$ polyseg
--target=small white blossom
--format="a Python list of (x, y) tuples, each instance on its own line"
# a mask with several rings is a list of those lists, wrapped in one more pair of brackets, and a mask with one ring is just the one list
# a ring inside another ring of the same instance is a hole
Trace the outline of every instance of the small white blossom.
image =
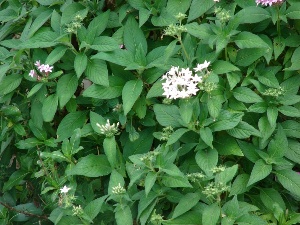
[(196, 94), (199, 89), (197, 86), (199, 82), (202, 82), (202, 78), (196, 74), (197, 75), (193, 75), (192, 71), (189, 70), (189, 68), (185, 69), (183, 67), (180, 71), (179, 67), (175, 67), (173, 66), (167, 73), (162, 76), (162, 80), (166, 80), (165, 81), (162, 85), (164, 91), (163, 95), (170, 99), (185, 98), (189, 97)]
[(114, 122), (111, 126), (110, 123), (109, 119), (107, 119), (107, 123), (105, 125), (101, 125), (98, 123), (95, 124), (100, 128), (100, 133), (103, 134), (107, 137), (111, 137), (118, 133), (118, 131), (119, 121), (116, 125)]
[(118, 185), (114, 187), (112, 187), (112, 193), (115, 194), (123, 194), (127, 191), (126, 190), (124, 187), (123, 188), (119, 182)]
[(64, 187), (60, 189), (60, 192), (63, 193), (68, 193), (68, 191), (72, 188), (69, 188), (65, 185)]
[(208, 68), (208, 67), (210, 64), (211, 63), (205, 60), (203, 64), (197, 64), (197, 67), (195, 68), (194, 69), (195, 72), (199, 72), (203, 70), (204, 69)]

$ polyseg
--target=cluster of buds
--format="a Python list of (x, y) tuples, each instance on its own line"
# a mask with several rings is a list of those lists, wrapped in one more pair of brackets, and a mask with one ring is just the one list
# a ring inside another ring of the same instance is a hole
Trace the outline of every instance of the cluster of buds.
[(101, 125), (98, 123), (95, 124), (100, 128), (100, 133), (106, 136), (107, 137), (112, 137), (118, 133), (118, 131), (119, 121), (116, 125), (114, 122), (111, 126), (110, 123), (109, 119), (107, 119), (107, 123), (105, 125)]
[(215, 174), (216, 173), (218, 173), (223, 172), (226, 168), (226, 166), (221, 166), (223, 165), (216, 167), (215, 167), (210, 170)]
[(112, 193), (116, 195), (120, 195), (126, 193), (126, 189), (124, 187), (123, 188), (119, 182), (118, 185), (114, 187), (112, 187)]
[(156, 214), (156, 210), (155, 209), (152, 215), (151, 214), (150, 222), (154, 225), (161, 225), (163, 221), (163, 216), (162, 218), (161, 214)]
[(277, 97), (283, 95), (284, 95), (285, 91), (284, 88), (280, 87), (278, 88), (270, 88), (266, 90), (266, 91), (262, 93), (263, 95)]
[(171, 135), (174, 131), (172, 127), (170, 126), (163, 128), (163, 131), (162, 129), (160, 140), (165, 141), (167, 141), (170, 137)]
[(206, 177), (203, 173), (199, 172), (195, 173), (190, 173), (186, 175), (188, 179), (192, 182), (195, 182), (201, 180)]
[(162, 85), (164, 91), (163, 95), (167, 97), (169, 99), (186, 98), (196, 94), (200, 89), (198, 88), (198, 84), (203, 82), (203, 78), (205, 78), (209, 72), (207, 69), (210, 64), (211, 63), (206, 61), (202, 64), (197, 64), (197, 66), (194, 70), (195, 74), (188, 68), (186, 69), (172, 66), (172, 68), (167, 73), (162, 76), (162, 80), (166, 80), (165, 81)]
[(70, 21), (70, 23), (66, 25), (66, 29), (65, 29), (67, 33), (77, 33), (77, 31), (82, 25), (82, 23), (81, 23), (83, 19), (84, 18), (80, 15), (76, 15), (72, 21), (71, 23)]
[(34, 64), (39, 72), (39, 74), (37, 74), (37, 72), (33, 69), (34, 70), (30, 70), (29, 76), (33, 78), (35, 77), (38, 79), (36, 80), (41, 80), (43, 76), (44, 77), (48, 77), (49, 73), (51, 73), (53, 68), (54, 67), (47, 64), (42, 64), (41, 65), (40, 60), (39, 60), (34, 63), (36, 64)]
[(224, 192), (228, 191), (230, 187), (225, 184), (221, 183), (223, 182), (214, 183), (216, 182), (212, 182), (210, 183), (206, 186), (202, 192), (204, 194), (209, 198), (209, 197), (213, 197), (213, 198), (218, 195), (219, 195)]
[(256, 0), (257, 5), (260, 4), (267, 6), (269, 6), (281, 4), (285, 1), (283, 0)]
[(75, 216), (82, 217), (84, 213), (83, 209), (82, 209), (81, 205), (75, 206), (74, 204), (73, 206), (73, 210), (72, 208), (73, 216)]

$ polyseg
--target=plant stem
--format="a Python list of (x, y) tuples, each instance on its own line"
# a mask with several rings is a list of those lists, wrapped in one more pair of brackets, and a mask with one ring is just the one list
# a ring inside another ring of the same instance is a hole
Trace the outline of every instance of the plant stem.
[(185, 55), (188, 61), (190, 60), (190, 59), (184, 45), (181, 39), (181, 37), (178, 37), (178, 39), (182, 48)]

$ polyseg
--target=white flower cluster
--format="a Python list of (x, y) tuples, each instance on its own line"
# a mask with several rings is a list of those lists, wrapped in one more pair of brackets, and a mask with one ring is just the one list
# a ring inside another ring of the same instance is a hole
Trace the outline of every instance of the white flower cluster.
[[(162, 80), (166, 80), (165, 81), (162, 85), (164, 91), (163, 95), (167, 97), (169, 99), (186, 98), (196, 94), (198, 92), (199, 88), (197, 87), (198, 83), (202, 83), (202, 77), (197, 74), (193, 75), (193, 72), (188, 68), (186, 69), (172, 66), (172, 68), (167, 73), (162, 76)], [(194, 68), (195, 73), (198, 72), (203, 72), (203, 70), (207, 70), (207, 68), (210, 64), (211, 63), (206, 61), (202, 64), (197, 64), (197, 68)]]
[[(43, 74), (43, 76), (48, 76), (48, 74), (52, 72), (53, 66), (51, 66), (47, 64), (41, 64), (39, 59), (38, 61), (36, 61), (34, 65), (36, 66), (39, 71), (39, 72)], [(39, 80), (40, 78), (37, 74), (35, 70), (30, 70), (29, 77), (30, 75), (33, 79), (33, 77), (37, 77)]]
[(112, 187), (112, 193), (117, 195), (126, 193), (126, 189), (124, 187), (123, 188), (119, 182), (117, 186)]
[(107, 137), (112, 137), (119, 132), (118, 131), (119, 121), (116, 125), (114, 122), (111, 126), (110, 123), (109, 119), (107, 119), (107, 123), (105, 125), (101, 125), (98, 123), (95, 124), (100, 128), (101, 135), (102, 134), (103, 134)]

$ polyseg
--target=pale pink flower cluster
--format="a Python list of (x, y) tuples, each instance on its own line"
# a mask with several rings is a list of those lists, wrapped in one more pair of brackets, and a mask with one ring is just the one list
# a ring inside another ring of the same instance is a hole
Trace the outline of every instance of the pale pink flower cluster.
[(269, 5), (270, 6), (277, 4), (281, 4), (285, 1), (283, 0), (256, 0), (257, 5), (260, 4), (267, 6)]
[[(163, 95), (167, 97), (169, 99), (186, 98), (197, 94), (198, 90), (199, 92), (198, 84), (202, 82), (202, 77), (197, 74), (193, 74), (193, 72), (188, 68), (186, 69), (172, 66), (170, 70), (165, 74), (162, 76), (162, 80), (166, 80), (165, 81), (162, 85), (164, 91)], [(209, 66), (210, 62), (205, 61), (203, 64), (197, 64), (197, 68), (194, 68), (195, 73), (197, 72), (201, 72)]]
[[(36, 66), (40, 73), (41, 73), (46, 76), (50, 73), (52, 72), (53, 66), (51, 66), (47, 64), (41, 64), (39, 59), (38, 61), (36, 61), (34, 65)], [(33, 77), (37, 77), (38, 79), (40, 78), (37, 74), (35, 70), (30, 70), (29, 77), (30, 75), (33, 79)]]

